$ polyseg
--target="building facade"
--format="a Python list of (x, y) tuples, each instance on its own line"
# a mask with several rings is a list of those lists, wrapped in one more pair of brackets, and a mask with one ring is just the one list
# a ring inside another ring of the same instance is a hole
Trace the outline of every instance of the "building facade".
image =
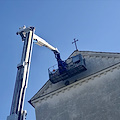
[[(30, 103), (35, 109), (36, 116), (36, 120), (119, 120), (120, 118), (120, 87), (119, 89), (120, 83), (120, 53), (97, 52), (85, 51), (74, 51), (70, 56), (68, 59), (78, 54), (80, 54), (85, 58), (86, 66), (87, 70), (81, 73), (71, 77), (64, 81), (61, 81), (57, 83), (53, 84), (49, 79), (42, 88), (31, 98)], [(69, 81), (70, 84), (66, 86), (65, 81)]]

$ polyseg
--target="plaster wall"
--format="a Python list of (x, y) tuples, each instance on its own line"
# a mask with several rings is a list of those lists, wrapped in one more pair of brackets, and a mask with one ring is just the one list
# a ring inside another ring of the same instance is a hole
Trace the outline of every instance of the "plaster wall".
[(40, 101), (36, 103), (35, 104), (36, 120), (119, 120), (120, 118), (120, 69), (117, 69), (117, 68), (112, 71), (107, 72), (106, 74), (102, 74), (102, 75), (98, 77), (98, 76), (93, 79), (89, 80), (87, 83), (85, 82), (76, 85), (59, 93), (52, 96), (44, 100)]
[[(46, 95), (47, 94), (48, 94), (64, 87), (65, 87), (65, 86), (64, 82), (69, 81), (71, 85), (73, 83), (76, 81), (77, 81), (81, 80), (98, 72), (108, 68), (109, 67), (114, 65), (118, 63), (120, 63), (120, 55), (118, 54), (103, 53), (89, 52), (82, 52), (76, 51), (78, 52), (74, 52), (70, 57), (74, 56), (81, 53), (84, 58), (85, 58), (87, 70), (81, 73), (71, 77), (72, 78), (69, 78), (63, 81), (61, 81), (55, 84), (53, 84), (48, 80), (46, 84), (37, 92), (31, 100), (33, 100)], [(71, 59), (66, 59), (67, 63), (69, 63)]]

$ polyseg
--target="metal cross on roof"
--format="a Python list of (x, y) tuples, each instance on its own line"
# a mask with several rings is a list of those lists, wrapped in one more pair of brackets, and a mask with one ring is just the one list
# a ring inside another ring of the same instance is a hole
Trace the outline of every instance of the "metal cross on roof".
[(77, 38), (77, 41), (74, 37), (74, 42), (72, 42), (72, 44), (75, 43), (76, 51), (77, 49), (78, 51), (77, 47), (77, 44), (76, 43), (78, 40)]

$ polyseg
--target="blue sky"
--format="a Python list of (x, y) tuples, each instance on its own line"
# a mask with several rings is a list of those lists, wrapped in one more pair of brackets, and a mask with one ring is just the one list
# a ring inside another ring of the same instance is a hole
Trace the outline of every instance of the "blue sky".
[[(89, 51), (112, 52), (120, 52), (120, 1), (118, 0), (57, 0), (53, 0), (49, 1), (45, 0), (38, 0), (31, 1), (33, 0), (17, 1), (13, 0), (9, 1), (5, 1), (1, 0), (0, 3), (0, 27), (1, 27), (0, 31), (1, 35), (0, 54), (1, 55), (0, 60), (0, 94), (1, 95), (0, 102), (0, 120), (5, 120), (9, 114), (12, 100), (13, 93), (17, 70), (17, 66), (20, 62), (22, 51), (23, 44), (20, 36), (17, 36), (16, 33), (20, 27), (24, 25), (29, 26), (33, 26), (37, 29), (35, 33), (43, 38), (54, 46), (58, 48), (64, 61), (75, 49), (75, 47), (72, 43), (74, 38), (80, 39), (77, 43), (79, 50), (84, 51)], [(28, 87), (26, 93), (25, 104), (24, 108), (28, 113), (27, 120), (35, 120), (35, 111), (33, 107), (27, 102), (43, 85), (48, 79), (48, 68), (57, 63), (56, 62), (54, 55), (51, 51), (44, 47), (40, 47), (34, 44), (32, 56), (31, 66), (29, 78)]]

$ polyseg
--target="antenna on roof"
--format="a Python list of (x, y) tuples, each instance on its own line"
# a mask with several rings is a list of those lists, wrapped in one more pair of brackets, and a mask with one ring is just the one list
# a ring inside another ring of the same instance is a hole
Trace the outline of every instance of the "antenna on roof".
[(77, 41), (74, 37), (74, 42), (72, 42), (72, 44), (75, 43), (76, 50), (77, 52), (78, 48), (77, 50), (77, 44), (76, 43), (78, 40), (77, 38)]

